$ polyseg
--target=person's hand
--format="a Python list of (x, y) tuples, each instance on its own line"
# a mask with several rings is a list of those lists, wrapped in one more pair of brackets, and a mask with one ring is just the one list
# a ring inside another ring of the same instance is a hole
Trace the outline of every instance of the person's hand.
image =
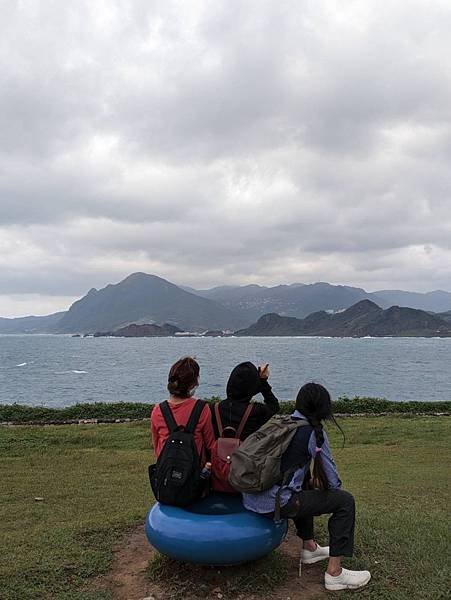
[(259, 377), (262, 379), (268, 379), (269, 377), (270, 372), (269, 369), (269, 364), (267, 363), (263, 363), (258, 367)]

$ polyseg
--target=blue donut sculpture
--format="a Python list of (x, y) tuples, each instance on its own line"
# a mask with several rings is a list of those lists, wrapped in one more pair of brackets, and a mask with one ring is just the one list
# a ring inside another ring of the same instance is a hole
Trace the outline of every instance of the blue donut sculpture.
[(287, 533), (287, 521), (276, 522), (247, 510), (242, 506), (241, 497), (216, 494), (203, 499), (188, 507), (181, 508), (156, 503), (146, 517), (146, 534), (150, 544), (161, 553), (177, 560), (198, 564), (219, 566), (234, 565), (261, 558), (280, 545)]

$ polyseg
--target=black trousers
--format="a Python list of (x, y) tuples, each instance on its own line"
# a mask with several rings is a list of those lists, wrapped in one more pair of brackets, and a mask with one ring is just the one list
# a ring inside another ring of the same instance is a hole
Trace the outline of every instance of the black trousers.
[(281, 508), (281, 517), (293, 519), (297, 530), (297, 535), (304, 540), (314, 539), (314, 532), (313, 517), (331, 513), (328, 523), (330, 550), (330, 556), (336, 557), (343, 556), (352, 556), (353, 552), (355, 520), (355, 504), (353, 496), (344, 490), (304, 490), (293, 494), (289, 502)]

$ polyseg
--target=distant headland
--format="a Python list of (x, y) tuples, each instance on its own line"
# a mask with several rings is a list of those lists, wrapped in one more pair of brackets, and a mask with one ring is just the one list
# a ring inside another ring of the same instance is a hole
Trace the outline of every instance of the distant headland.
[(133, 273), (117, 284), (110, 284), (99, 290), (93, 288), (66, 311), (42, 317), (0, 318), (0, 333), (53, 333), (121, 337), (203, 336), (244, 335), (311, 335), (360, 337), (365, 336), (451, 336), (451, 293), (439, 290), (427, 293), (385, 290), (370, 293), (361, 288), (326, 283), (281, 285), (270, 287), (256, 285), (240, 286), (222, 286), (206, 290), (197, 290), (176, 285), (158, 276), (142, 273)]

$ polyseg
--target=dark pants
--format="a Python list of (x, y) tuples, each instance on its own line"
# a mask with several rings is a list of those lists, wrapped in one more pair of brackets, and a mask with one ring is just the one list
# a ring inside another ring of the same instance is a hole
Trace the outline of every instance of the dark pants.
[(304, 540), (314, 539), (313, 517), (332, 513), (328, 523), (330, 548), (330, 556), (336, 557), (341, 556), (352, 556), (353, 552), (355, 517), (355, 504), (353, 496), (344, 490), (305, 490), (293, 494), (289, 502), (281, 508), (281, 518), (293, 518), (297, 531), (297, 535)]

